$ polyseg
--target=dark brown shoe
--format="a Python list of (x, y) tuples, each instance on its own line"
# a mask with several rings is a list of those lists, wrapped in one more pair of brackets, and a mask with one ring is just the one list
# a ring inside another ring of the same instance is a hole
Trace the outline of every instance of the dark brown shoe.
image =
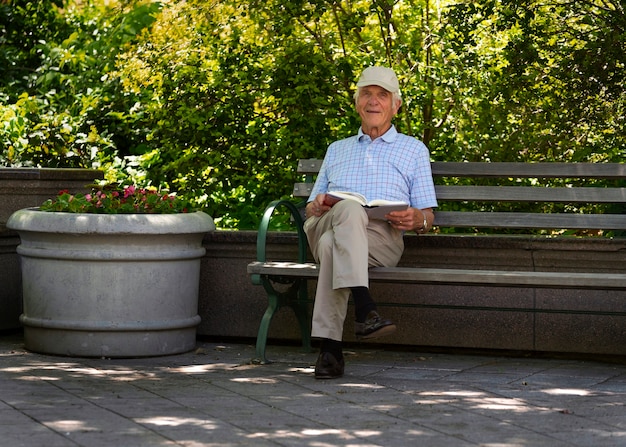
[(396, 325), (391, 321), (383, 318), (375, 311), (371, 311), (367, 316), (367, 317), (364, 323), (355, 322), (355, 334), (358, 340), (363, 340), (372, 339), (393, 334), (396, 330)]
[(315, 367), (315, 379), (333, 379), (342, 377), (344, 373), (344, 360), (342, 359), (338, 361), (333, 354), (326, 352), (321, 352), (318, 357)]

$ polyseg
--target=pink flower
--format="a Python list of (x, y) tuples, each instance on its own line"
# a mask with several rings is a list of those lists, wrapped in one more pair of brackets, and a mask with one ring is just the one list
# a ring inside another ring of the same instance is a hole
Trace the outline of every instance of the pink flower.
[(124, 198), (127, 198), (135, 193), (135, 188), (132, 184), (124, 189)]

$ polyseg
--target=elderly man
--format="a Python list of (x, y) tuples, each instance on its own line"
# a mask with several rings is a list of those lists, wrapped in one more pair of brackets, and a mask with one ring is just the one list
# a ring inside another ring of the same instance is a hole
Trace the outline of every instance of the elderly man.
[[(395, 323), (378, 315), (376, 305), (369, 292), (368, 268), (376, 266), (396, 266), (404, 250), (403, 233), (407, 231), (426, 233), (432, 226), (434, 218), (432, 208), (437, 206), (430, 165), (428, 149), (421, 141), (398, 132), (391, 123), (402, 103), (398, 80), (394, 71), (386, 67), (374, 66), (365, 69), (357, 83), (357, 90), (354, 96), (357, 111), (361, 119), (361, 126), (357, 135), (335, 142), (329, 146), (306, 208), (306, 220), (304, 226), (312, 252), (320, 267), (312, 320), (312, 337), (321, 339), (321, 347), (315, 368), (315, 378), (328, 379), (340, 377), (344, 374), (344, 361), (342, 348), (343, 328), (350, 296), (354, 298), (356, 335), (358, 339), (373, 339), (393, 333), (396, 329)], [(405, 210), (389, 212), (384, 219), (369, 219), (364, 209), (358, 202), (351, 200), (332, 201), (327, 194), (335, 191), (347, 191), (359, 193), (369, 199), (382, 199), (410, 204)]]

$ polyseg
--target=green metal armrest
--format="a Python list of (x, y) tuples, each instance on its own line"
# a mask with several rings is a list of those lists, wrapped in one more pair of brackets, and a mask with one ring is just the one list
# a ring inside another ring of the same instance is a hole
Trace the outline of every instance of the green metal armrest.
[[(269, 227), (273, 214), (278, 208), (283, 207), (288, 208), (295, 223), (298, 236), (298, 257), (297, 262), (302, 263), (306, 262), (307, 254), (307, 240), (303, 228), (303, 219), (300, 210), (305, 206), (306, 202), (301, 202), (295, 205), (292, 201), (286, 200), (277, 200), (270, 203), (265, 210), (258, 229), (257, 242), (257, 261), (263, 262), (267, 261), (266, 254), (266, 250)], [(252, 275), (251, 279), (254, 285), (262, 285), (259, 275)]]

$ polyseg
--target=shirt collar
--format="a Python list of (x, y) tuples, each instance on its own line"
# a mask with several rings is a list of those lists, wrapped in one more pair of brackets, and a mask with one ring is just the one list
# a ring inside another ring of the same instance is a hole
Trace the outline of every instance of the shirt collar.
[[(381, 139), (385, 142), (388, 143), (392, 143), (396, 138), (398, 134), (398, 133), (394, 125), (392, 124), (390, 128), (386, 133), (379, 137)], [(358, 141), (363, 141), (363, 138), (370, 138), (368, 135), (363, 133), (362, 128), (363, 127), (360, 127), (357, 135)]]

